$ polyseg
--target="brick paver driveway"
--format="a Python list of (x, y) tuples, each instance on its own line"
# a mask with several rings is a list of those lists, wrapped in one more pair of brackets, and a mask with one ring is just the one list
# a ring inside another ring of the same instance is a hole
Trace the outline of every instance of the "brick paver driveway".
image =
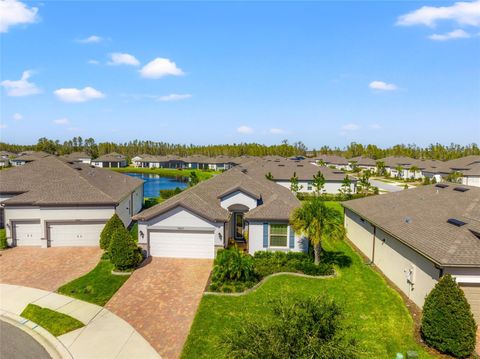
[(33, 247), (17, 247), (0, 252), (0, 283), (19, 285), (41, 289), (49, 291), (54, 291), (62, 285), (86, 273), (95, 267), (99, 260), (102, 252), (99, 248), (85, 247), (43, 248)]
[(159, 353), (165, 359), (178, 358), (187, 337), (212, 267), (212, 260), (160, 258), (152, 258), (150, 263), (135, 271), (129, 279), (107, 304), (106, 308), (129, 322)]

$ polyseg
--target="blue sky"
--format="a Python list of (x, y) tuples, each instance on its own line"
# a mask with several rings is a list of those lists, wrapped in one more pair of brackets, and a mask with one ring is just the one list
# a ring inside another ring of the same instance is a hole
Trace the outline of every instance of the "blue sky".
[(325, 145), (342, 147), (352, 141), (388, 146), (398, 143), (415, 143), (419, 145), (480, 142), (480, 1), (463, 3), (410, 1), (396, 2), (193, 2), (78, 2), (1, 0), (0, 44), (1, 66), (0, 141), (28, 144), (43, 136), (63, 141), (74, 136), (93, 137), (98, 141), (123, 141), (138, 139), (193, 144), (256, 142), (270, 144), (300, 140), (313, 149)]

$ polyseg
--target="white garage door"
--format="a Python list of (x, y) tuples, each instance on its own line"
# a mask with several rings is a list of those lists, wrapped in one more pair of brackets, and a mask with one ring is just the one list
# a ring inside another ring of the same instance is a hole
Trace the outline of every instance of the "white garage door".
[(13, 223), (14, 229), (14, 236), (15, 242), (17, 246), (41, 246), (41, 226), (39, 222), (37, 223), (28, 222), (28, 223)]
[(480, 325), (480, 284), (474, 284), (460, 283), (460, 287), (462, 288), (469, 303), (471, 307), (472, 312), (475, 318), (476, 322)]
[(51, 247), (74, 246), (99, 246), (99, 242), (100, 234), (105, 224), (92, 224), (87, 223), (83, 224), (48, 224), (50, 245)]
[(206, 232), (204, 231), (150, 231), (150, 255), (157, 257), (193, 258), (214, 258), (214, 235), (213, 231)]

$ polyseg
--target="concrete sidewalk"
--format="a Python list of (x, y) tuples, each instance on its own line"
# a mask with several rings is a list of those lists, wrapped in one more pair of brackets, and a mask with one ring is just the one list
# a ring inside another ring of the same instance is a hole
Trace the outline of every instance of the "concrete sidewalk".
[(38, 289), (6, 284), (0, 284), (0, 315), (7, 315), (19, 316), (25, 307), (31, 303), (67, 314), (83, 322), (85, 327), (72, 331), (57, 338), (74, 359), (89, 359), (94, 358), (111, 359), (146, 358), (161, 358), (148, 342), (128, 323), (105, 308), (69, 297)]

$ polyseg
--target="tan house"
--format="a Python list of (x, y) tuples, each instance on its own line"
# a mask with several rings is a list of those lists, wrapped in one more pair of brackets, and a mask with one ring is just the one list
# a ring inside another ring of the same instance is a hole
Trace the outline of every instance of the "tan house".
[(449, 273), (454, 277), (464, 291), (478, 323), (480, 323), (480, 188), (449, 183), (441, 183), (408, 190), (344, 202), (345, 214), (345, 226), (349, 240), (404, 293), (421, 308), (426, 297), (442, 275)]

